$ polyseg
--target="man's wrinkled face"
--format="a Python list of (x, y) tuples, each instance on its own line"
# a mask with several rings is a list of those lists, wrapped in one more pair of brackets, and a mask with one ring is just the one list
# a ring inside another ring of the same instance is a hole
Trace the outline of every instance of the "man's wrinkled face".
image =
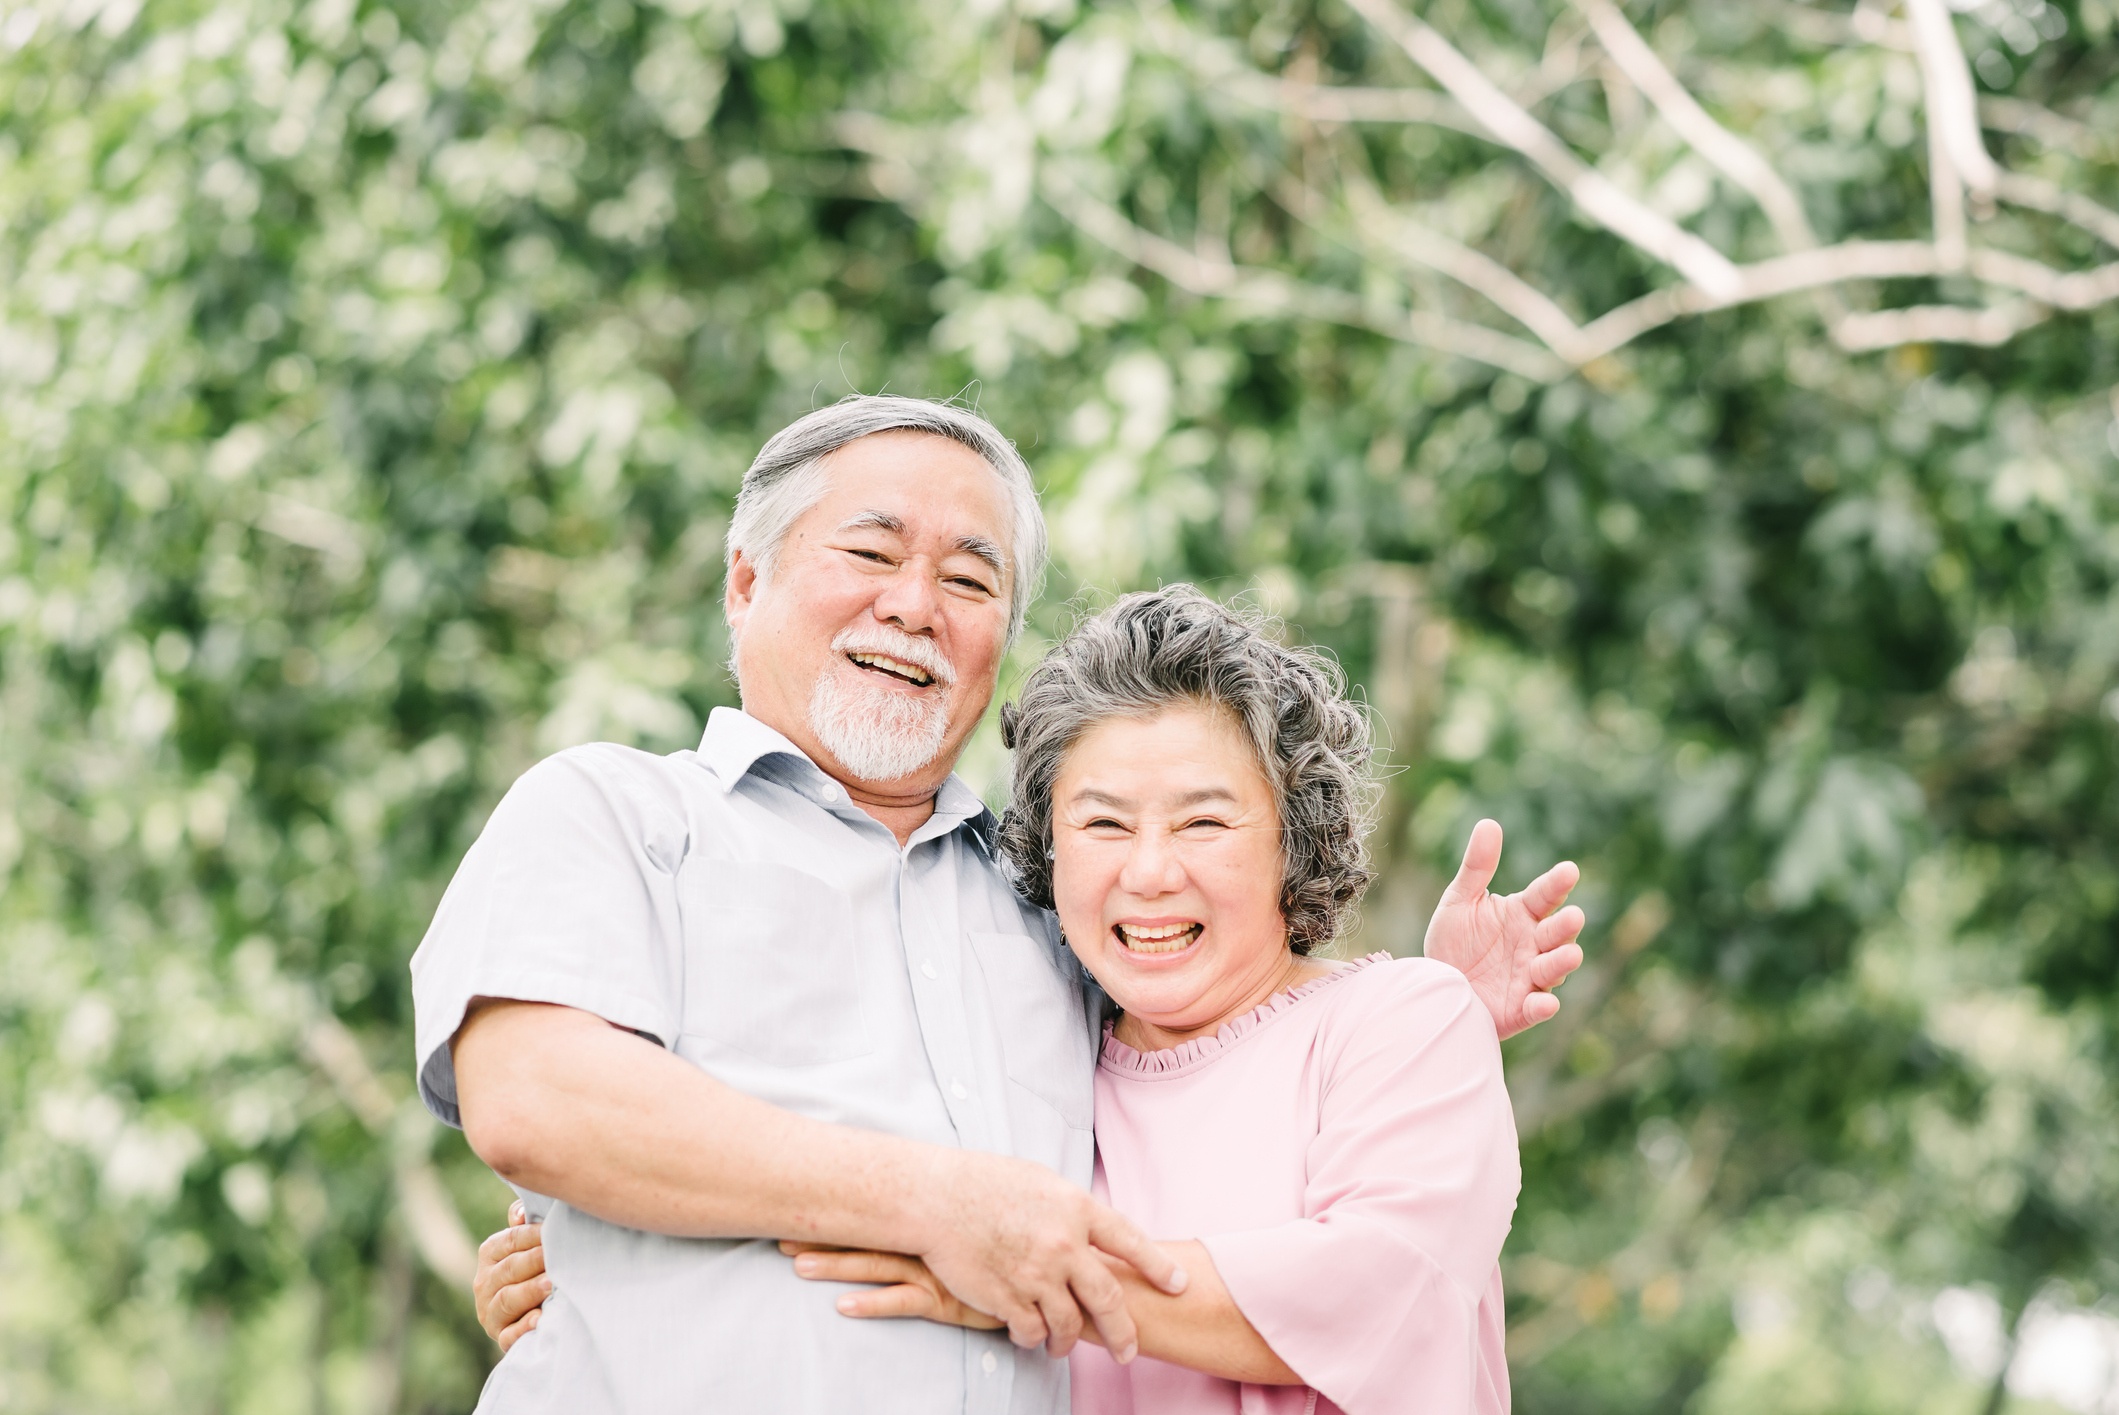
[(896, 430), (857, 439), (827, 459), (827, 493), (792, 528), (768, 583), (740, 553), (731, 572), (726, 600), (746, 712), (786, 735), (835, 777), (912, 794), (930, 791), (946, 775), (991, 698), (1006, 638), (1013, 583), (1010, 561), (1012, 522), (1006, 489), (991, 467), (967, 447), (946, 437)]

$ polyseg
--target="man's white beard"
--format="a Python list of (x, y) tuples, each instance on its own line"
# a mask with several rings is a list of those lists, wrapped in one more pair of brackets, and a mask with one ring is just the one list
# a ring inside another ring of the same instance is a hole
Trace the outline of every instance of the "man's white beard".
[(847, 674), (834, 667), (818, 677), (809, 706), (807, 722), (820, 743), (858, 780), (885, 782), (905, 778), (931, 765), (942, 750), (949, 728), (949, 685), (941, 684), (929, 692), (913, 696), (848, 680)]

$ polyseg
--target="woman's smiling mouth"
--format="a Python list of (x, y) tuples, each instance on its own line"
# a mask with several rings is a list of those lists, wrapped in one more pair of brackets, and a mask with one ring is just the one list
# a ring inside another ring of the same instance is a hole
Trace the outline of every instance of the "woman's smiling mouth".
[(1182, 922), (1157, 925), (1116, 924), (1113, 929), (1126, 951), (1145, 954), (1172, 954), (1181, 952), (1190, 947), (1204, 929), (1198, 922)]

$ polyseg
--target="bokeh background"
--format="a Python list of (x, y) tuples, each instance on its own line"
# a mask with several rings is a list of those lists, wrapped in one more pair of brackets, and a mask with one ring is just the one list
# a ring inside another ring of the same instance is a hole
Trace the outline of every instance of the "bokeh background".
[[(1478, 814), (1508, 826), (1507, 886), (1559, 856), (1582, 862), (1590, 960), (1560, 1020), (1509, 1045), (1527, 1177), (1506, 1264), (1517, 1407), (1527, 1412), (2119, 1412), (2119, 248), (2119, 7), (2110, 0), (1714, 0), (1433, 0), (1417, 22), (1383, 0), (661, 0), (9, 0), (0, 37), (0, 1410), (32, 1412), (466, 1411), (492, 1358), (463, 1286), (472, 1240), (500, 1223), (507, 1193), (413, 1098), (406, 963), (454, 866), (502, 790), (543, 753), (598, 737), (673, 751), (731, 694), (719, 608), (721, 536), (739, 474), (770, 430), (851, 390), (965, 397), (1022, 443), (1046, 488), (1059, 565), (1011, 677), (1096, 593), (1185, 578), (1262, 606), (1341, 657), (1390, 745), (1378, 884), (1354, 948), (1415, 952), (1427, 910)], [(989, 733), (965, 769), (998, 802), (1006, 761)]]

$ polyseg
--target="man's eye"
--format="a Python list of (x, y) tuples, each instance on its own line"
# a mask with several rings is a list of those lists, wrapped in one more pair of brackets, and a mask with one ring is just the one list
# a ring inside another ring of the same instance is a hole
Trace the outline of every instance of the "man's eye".
[(849, 549), (848, 553), (852, 555), (872, 562), (885, 564), (889, 563), (887, 558), (879, 552), (857, 548)]
[(956, 585), (981, 594), (989, 595), (993, 593), (990, 587), (979, 581), (968, 577), (954, 577), (951, 582)]

